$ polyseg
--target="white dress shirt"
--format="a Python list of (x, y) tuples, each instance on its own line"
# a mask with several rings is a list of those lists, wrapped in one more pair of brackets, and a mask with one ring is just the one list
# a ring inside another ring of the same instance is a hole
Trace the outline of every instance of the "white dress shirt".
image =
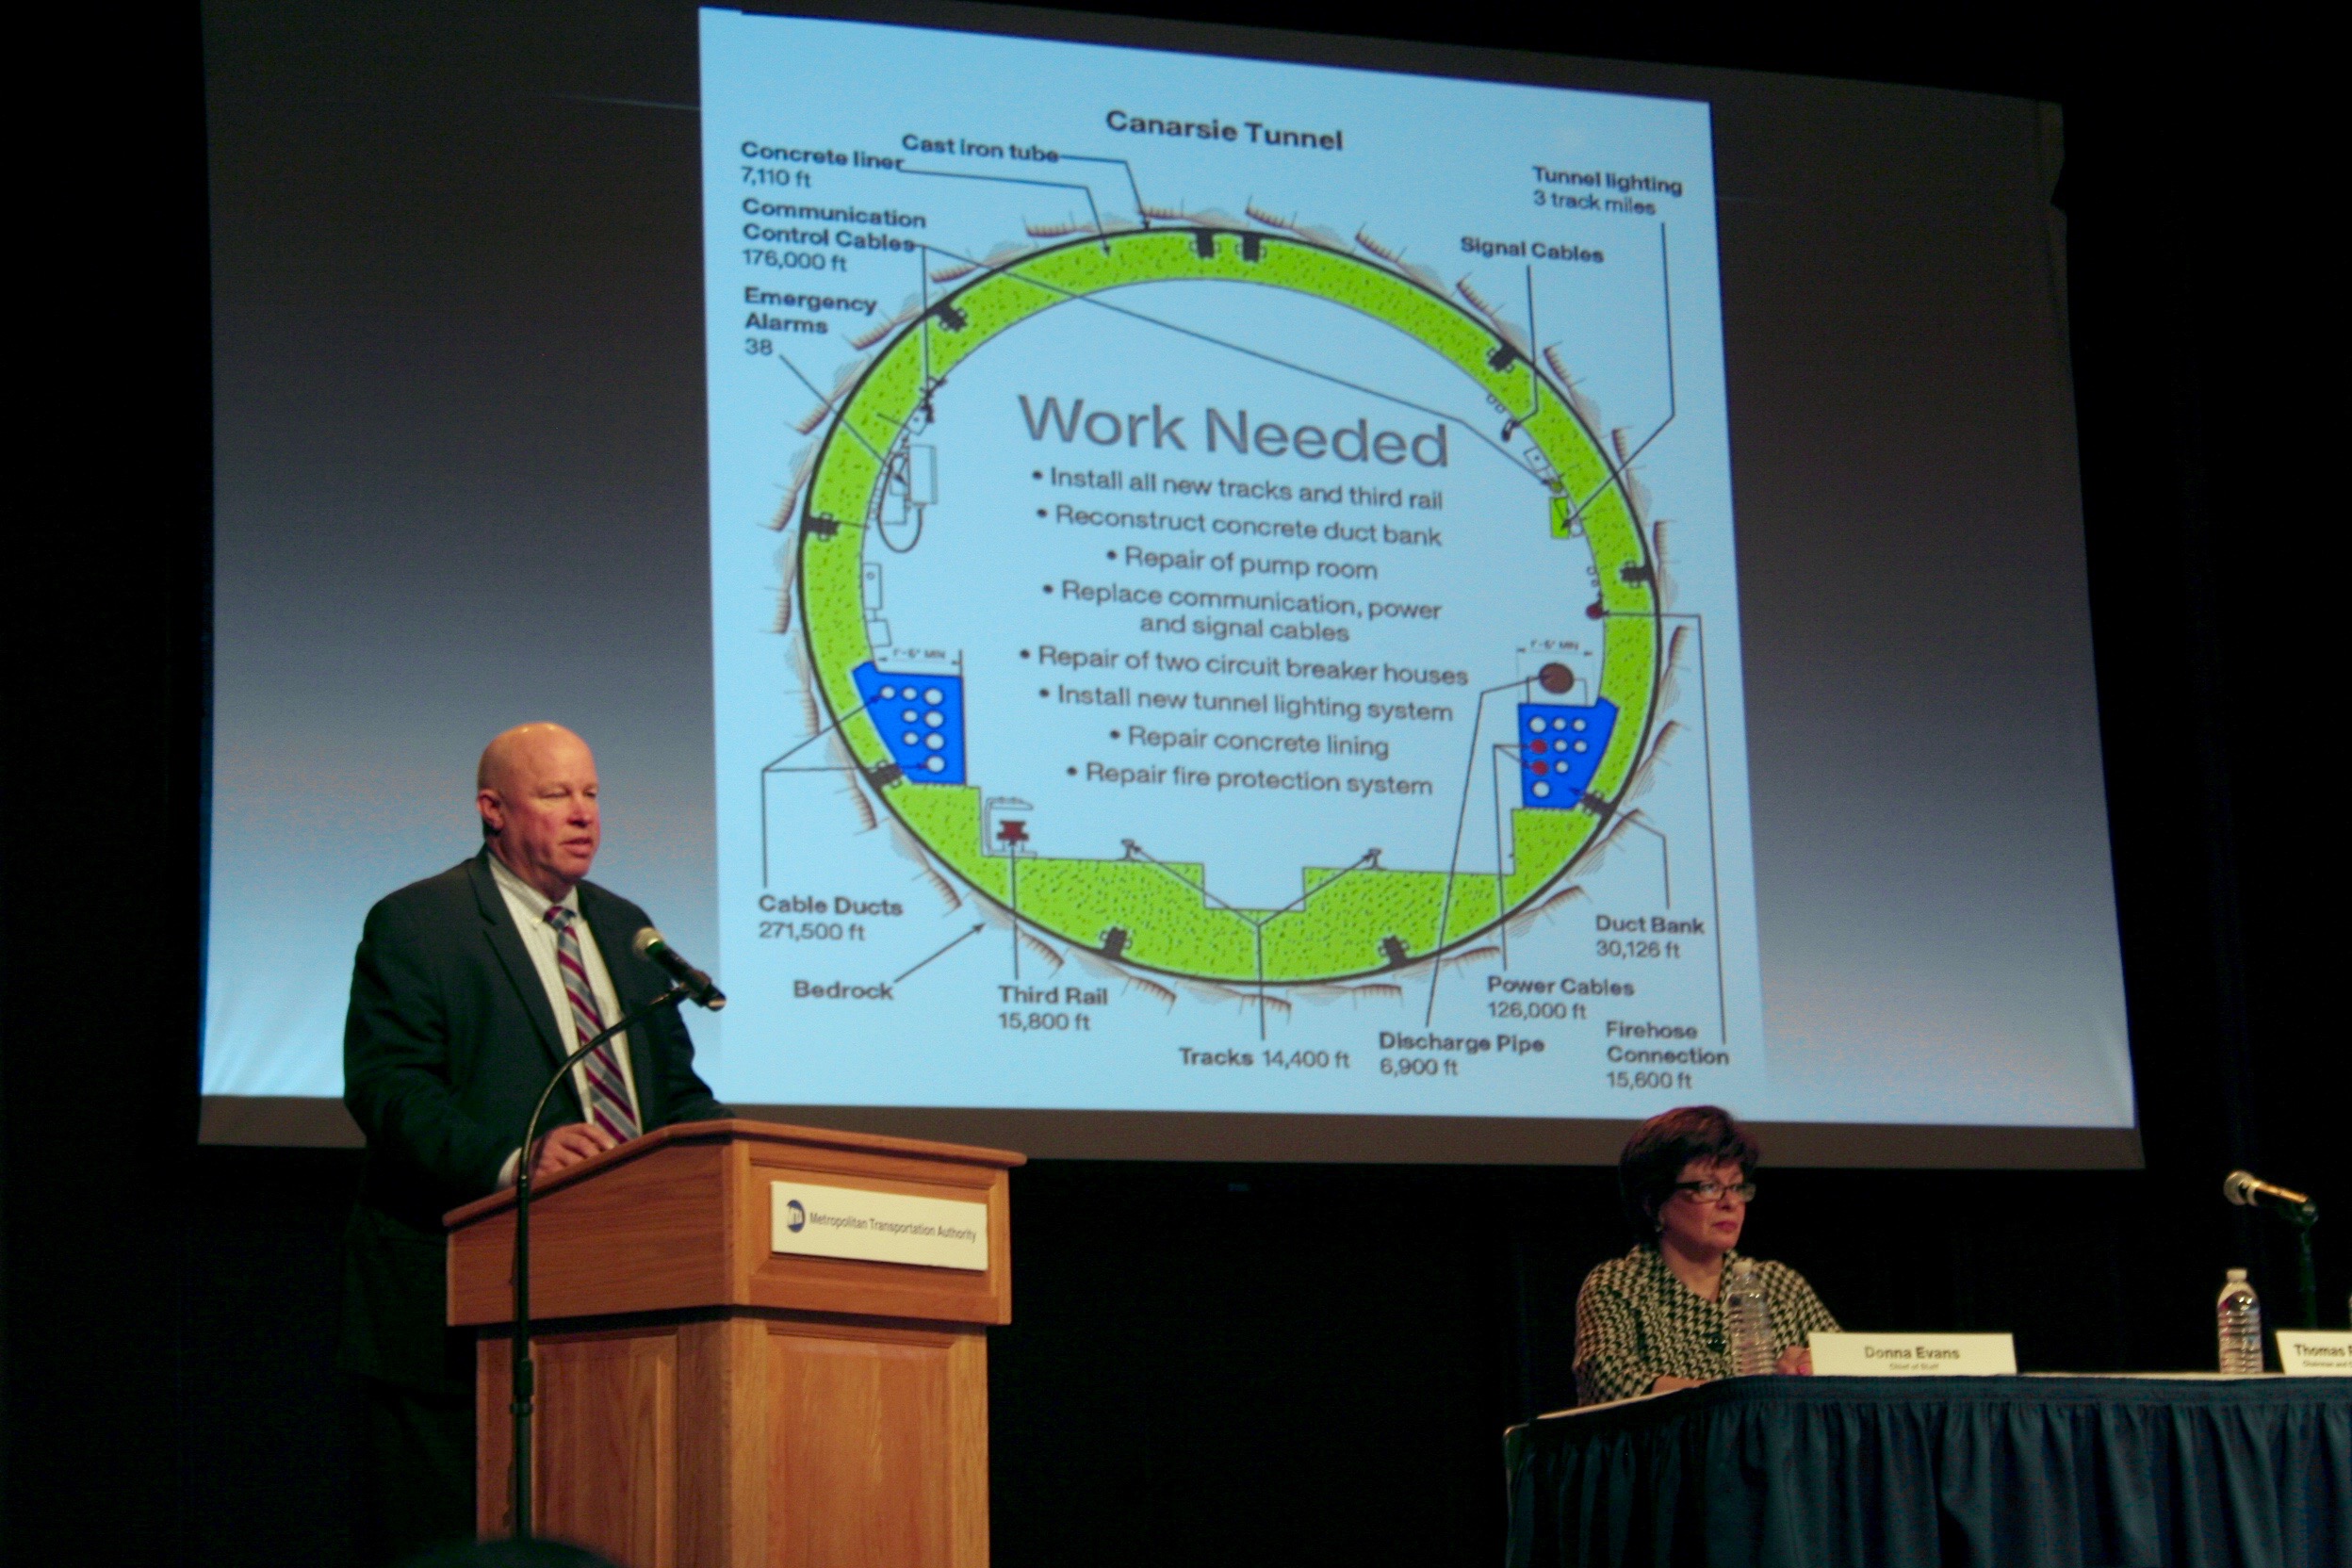
[[(573, 1037), (571, 1006), (558, 961), (558, 933), (545, 917), (553, 903), (521, 878), (494, 853), (488, 857), (489, 867), (542, 982), (566, 1054), (582, 1043)], [(622, 1008), (594, 935), (584, 918), (572, 923), (596, 1006), (607, 1025), (620, 1019)], [(642, 1119), (642, 1105), (634, 1081), (629, 1033), (608, 1042), (615, 1056), (634, 1107)], [(499, 1186), (513, 1185), (518, 1170), (521, 1150), (511, 1153), (500, 1173)], [(588, 1102), (586, 1066), (580, 1062), (573, 1067), (574, 1086), (582, 1105)], [(579, 916), (577, 888), (567, 892), (561, 904)]]

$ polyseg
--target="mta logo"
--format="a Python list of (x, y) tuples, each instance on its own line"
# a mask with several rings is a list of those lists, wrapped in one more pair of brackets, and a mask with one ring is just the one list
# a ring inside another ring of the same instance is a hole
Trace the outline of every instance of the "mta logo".
[(788, 1230), (793, 1233), (799, 1233), (805, 1228), (807, 1221), (807, 1213), (802, 1203), (796, 1200), (788, 1200), (786, 1224)]

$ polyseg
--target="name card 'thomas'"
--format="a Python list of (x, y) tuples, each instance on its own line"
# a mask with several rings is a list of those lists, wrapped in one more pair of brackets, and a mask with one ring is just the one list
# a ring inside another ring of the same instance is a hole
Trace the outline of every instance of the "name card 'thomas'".
[(2352, 1377), (2352, 1331), (2279, 1330), (2275, 1333), (2282, 1369), (2288, 1376), (2327, 1376)]
[(987, 1204), (787, 1181), (772, 1181), (772, 1252), (981, 1271), (988, 1267)]
[(2013, 1375), (2017, 1372), (2013, 1337), (2007, 1333), (1938, 1333), (1912, 1334), (1814, 1332), (1808, 1336), (1816, 1376), (1982, 1376)]

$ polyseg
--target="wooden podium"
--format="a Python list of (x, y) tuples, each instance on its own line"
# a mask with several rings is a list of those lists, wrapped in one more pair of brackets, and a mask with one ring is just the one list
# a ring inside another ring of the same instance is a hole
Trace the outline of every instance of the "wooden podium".
[[(741, 1120), (668, 1126), (539, 1184), (531, 1207), (536, 1533), (590, 1545), (630, 1568), (754, 1568), (938, 1564), (982, 1568), (989, 1560), (986, 1327), (1010, 1320), (1008, 1171), (1024, 1157), (1006, 1152)], [(509, 1511), (513, 1198), (509, 1191), (449, 1213), (449, 1322), (477, 1330), (478, 1527), (484, 1536), (505, 1535)], [(986, 1204), (986, 1267), (978, 1270), (772, 1251), (772, 1183)]]

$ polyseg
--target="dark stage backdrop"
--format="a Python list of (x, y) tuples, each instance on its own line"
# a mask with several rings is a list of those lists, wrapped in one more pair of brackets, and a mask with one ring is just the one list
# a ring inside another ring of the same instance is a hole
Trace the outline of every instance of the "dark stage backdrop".
[[(1916, 80), (2063, 101), (2067, 110), (2072, 313), (2102, 728), (2147, 1168), (2109, 1173), (1766, 1172), (1756, 1243), (1805, 1269), (1849, 1322), (1870, 1327), (2014, 1329), (2031, 1368), (2202, 1365), (2220, 1270), (2247, 1262), (2276, 1315), (2292, 1296), (2287, 1253), (2216, 1191), (2233, 1163), (2330, 1193), (2342, 1173), (2333, 985), (2341, 923), (2305, 891), (2343, 881), (2343, 849), (2281, 806), (2282, 743), (2305, 740), (2339, 657), (2328, 624), (2292, 607), (2333, 568), (2316, 365), (2333, 362), (2332, 320), (2285, 321), (2324, 258), (2235, 237), (2253, 218), (2299, 211), (2321, 138), (2295, 106), (2328, 101), (2279, 69), (2318, 50), (2295, 37), (2121, 40), (2044, 8), (1969, 15), (1929, 37), (1793, 24), (1453, 16), (1396, 23), (1461, 41)], [(356, 1167), (347, 1152), (196, 1147), (210, 472), (201, 47), (192, 13), (132, 6), (107, 13), (106, 171), (32, 169), (25, 201), (60, 233), (117, 239), (28, 251), (42, 296), (85, 307), (36, 388), (24, 449), (55, 475), (27, 492), (11, 609), (6, 1053), (0, 1103), (6, 1322), (6, 1551), (9, 1560), (341, 1564), (351, 1475), (331, 1347), (336, 1238)], [(1491, 1562), (1501, 1540), (1500, 1426), (1563, 1399), (1571, 1292), (1581, 1270), (1618, 1248), (1604, 1171), (1053, 1165), (1020, 1174), (1016, 1321), (993, 1344), (997, 1560)], [(2352, 1250), (2322, 1228), (2324, 1289), (2341, 1313)], [(1274, 5), (1223, 19), (1317, 26), (1323, 13)], [(1164, 1218), (1155, 1236), (1111, 1224), (1139, 1210)]]
[[(1015, 1321), (989, 1341), (994, 1560), (1009, 1568), (1072, 1563), (1490, 1564), (1502, 1547), (1499, 1435), (1504, 1424), (1573, 1403), (1572, 1301), (1585, 1268), (1627, 1246), (1608, 1172), (1578, 1168), (1264, 1167), (1045, 1161), (1015, 1173)], [(1767, 1171), (1750, 1229), (1756, 1250), (1798, 1266), (1849, 1327), (2015, 1331), (2022, 1367), (2033, 1370), (2178, 1367), (2210, 1356), (2218, 1197), (2201, 1202), (2185, 1229), (2174, 1197), (2143, 1174)], [(352, 1464), (344, 1388), (329, 1376), (338, 1233), (357, 1156), (347, 1152), (207, 1148), (200, 1152), (188, 1342), (191, 1488), (202, 1562), (334, 1561), (345, 1540)]]

